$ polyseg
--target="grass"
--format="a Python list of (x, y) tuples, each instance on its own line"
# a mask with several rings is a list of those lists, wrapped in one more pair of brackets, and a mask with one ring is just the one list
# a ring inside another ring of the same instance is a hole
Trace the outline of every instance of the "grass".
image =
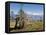
[(11, 21), (10, 19), (10, 28), (14, 28), (16, 23), (16, 21)]
[(43, 30), (43, 23), (41, 22), (37, 22), (39, 21), (32, 23), (32, 27), (30, 24), (27, 28), (29, 29), (26, 30), (30, 31), (34, 31)]
[[(26, 21), (23, 29), (18, 29), (17, 31), (34, 31), (43, 30), (43, 22), (41, 21), (37, 21), (30, 23), (32, 22), (28, 22)], [(14, 28), (15, 26), (15, 20), (14, 22), (10, 21), (10, 28)], [(12, 29), (12, 32), (16, 31), (16, 30), (13, 31)]]

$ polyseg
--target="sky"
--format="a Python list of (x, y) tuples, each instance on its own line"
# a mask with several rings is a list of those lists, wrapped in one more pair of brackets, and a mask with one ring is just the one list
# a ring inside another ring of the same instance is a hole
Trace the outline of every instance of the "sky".
[(26, 14), (31, 15), (43, 15), (43, 5), (31, 4), (24, 4), (14, 3), (10, 3), (10, 14), (12, 10), (16, 16), (16, 13), (17, 15), (20, 10), (22, 5), (22, 9)]

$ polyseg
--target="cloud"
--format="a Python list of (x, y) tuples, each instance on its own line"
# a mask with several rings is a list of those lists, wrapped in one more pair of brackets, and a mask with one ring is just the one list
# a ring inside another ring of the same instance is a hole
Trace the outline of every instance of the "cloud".
[(40, 15), (40, 16), (44, 14), (42, 13), (34, 13), (31, 15)]
[(33, 12), (26, 11), (25, 13), (29, 15), (33, 14), (31, 13)]
[(44, 14), (42, 13), (31, 12), (27, 11), (29, 12), (26, 11), (26, 14), (31, 15), (39, 15), (40, 16)]

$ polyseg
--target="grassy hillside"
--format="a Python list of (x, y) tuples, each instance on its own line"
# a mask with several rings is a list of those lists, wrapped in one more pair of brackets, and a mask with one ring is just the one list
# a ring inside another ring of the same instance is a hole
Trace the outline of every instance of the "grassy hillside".
[[(24, 28), (22, 29), (15, 29), (11, 30), (11, 32), (15, 32), (22, 31), (36, 31), (43, 30), (43, 22), (41, 21), (29, 22), (31, 21), (25, 21)], [(16, 23), (15, 21), (11, 22), (13, 21), (10, 21), (10, 28), (14, 28)]]

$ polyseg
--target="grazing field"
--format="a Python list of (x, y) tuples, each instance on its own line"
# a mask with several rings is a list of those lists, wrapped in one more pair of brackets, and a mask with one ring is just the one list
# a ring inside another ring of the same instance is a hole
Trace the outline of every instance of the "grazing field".
[[(14, 32), (25, 31), (36, 31), (43, 30), (43, 22), (41, 21), (37, 21), (33, 22), (35, 21), (29, 22), (31, 21), (25, 21), (24, 28), (22, 29), (14, 29), (9, 32)], [(14, 28), (16, 23), (15, 21), (11, 22), (13, 21), (10, 21), (10, 28)]]

